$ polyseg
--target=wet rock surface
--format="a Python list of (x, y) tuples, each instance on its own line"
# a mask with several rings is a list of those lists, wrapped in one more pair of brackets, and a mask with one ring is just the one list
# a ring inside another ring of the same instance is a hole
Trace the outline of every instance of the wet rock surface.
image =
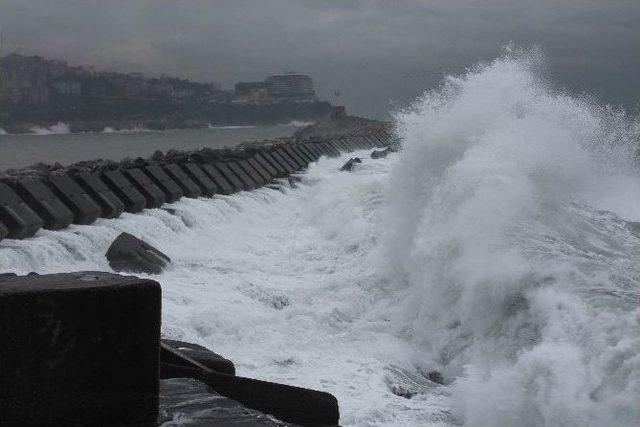
[(340, 169), (342, 171), (353, 171), (355, 165), (362, 162), (360, 158), (354, 157), (356, 158), (352, 158), (343, 165)]
[(260, 426), (281, 427), (294, 425), (280, 421), (266, 414), (248, 408), (211, 390), (203, 383), (197, 380), (186, 378), (173, 378), (160, 380), (160, 408), (159, 425), (165, 427), (182, 426), (186, 425), (196, 427), (226, 426), (247, 427)]
[(138, 273), (159, 274), (170, 261), (169, 257), (145, 242), (128, 233), (122, 233), (116, 238), (107, 251), (106, 256), (111, 267), (118, 272), (129, 272)]

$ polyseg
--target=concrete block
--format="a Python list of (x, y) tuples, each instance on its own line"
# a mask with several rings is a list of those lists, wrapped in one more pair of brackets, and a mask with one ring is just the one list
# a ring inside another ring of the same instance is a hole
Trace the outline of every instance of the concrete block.
[(106, 185), (113, 191), (124, 204), (126, 212), (135, 213), (140, 212), (146, 205), (146, 199), (123, 174), (120, 170), (110, 170), (102, 173), (101, 178)]
[(330, 157), (339, 157), (340, 155), (340, 151), (334, 147), (334, 146), (327, 142), (323, 142), (321, 145), (325, 150)]
[(298, 170), (302, 169), (306, 167), (308, 163), (299, 156), (295, 151), (290, 148), (292, 147), (284, 147), (283, 146), (282, 151), (286, 154), (292, 159)]
[(350, 138), (350, 139), (355, 146), (359, 149), (366, 149), (369, 148), (365, 145), (364, 144), (359, 136), (354, 136)]
[(182, 189), (186, 197), (195, 198), (202, 196), (202, 191), (198, 185), (189, 177), (179, 165), (175, 164), (168, 164), (164, 166), (164, 169), (167, 173)]
[(325, 154), (320, 148), (318, 144), (312, 143), (307, 143), (309, 144), (304, 144), (303, 147), (304, 147), (314, 155), (316, 160), (318, 159)]
[(107, 218), (116, 218), (121, 215), (125, 208), (124, 202), (113, 193), (100, 178), (100, 174), (96, 173), (83, 172), (74, 176), (75, 180), (96, 203), (97, 203), (101, 210), (100, 216)]
[(0, 221), (8, 228), (8, 233), (6, 237), (20, 239), (33, 236), (38, 230), (44, 226), (44, 222), (11, 188), (0, 181)]
[(0, 276), (0, 343), (0, 367), (0, 424), (8, 426), (155, 426), (158, 414), (160, 325), (161, 317), (161, 291), (159, 283), (149, 280), (100, 272), (77, 272), (51, 275)]
[(168, 203), (173, 203), (183, 197), (184, 192), (180, 186), (158, 165), (150, 165), (141, 169), (147, 174), (147, 175), (165, 195), (165, 201)]
[(297, 164), (283, 151), (279, 149), (272, 151), (269, 154), (283, 166), (288, 169), (288, 173), (295, 172), (298, 168)]
[(209, 178), (197, 164), (193, 163), (186, 163), (181, 166), (187, 174), (201, 189), (203, 193), (206, 197), (211, 197), (218, 192), (218, 188), (216, 184)]
[(49, 175), (49, 185), (55, 194), (72, 212), (74, 216), (74, 223), (87, 225), (92, 223), (101, 215), (101, 208), (87, 193), (84, 189), (77, 184), (69, 175)]
[(375, 134), (371, 134), (370, 137), (378, 147), (385, 147), (387, 144), (382, 138)]
[(246, 183), (238, 177), (238, 175), (231, 169), (227, 163), (218, 162), (213, 164), (213, 165), (222, 175), (232, 185), (236, 191), (247, 190), (251, 189), (249, 184)]
[[(226, 179), (222, 175), (213, 165), (209, 164), (201, 164), (200, 167), (209, 178), (214, 182), (217, 187), (219, 193), (227, 195), (227, 194), (231, 194), (236, 190), (232, 184)], [(239, 186), (238, 190), (241, 189)]]
[(351, 152), (356, 150), (357, 148), (352, 142), (350, 138), (343, 138), (339, 141), (341, 141), (343, 145), (347, 148), (347, 150)]
[(272, 174), (267, 171), (257, 160), (255, 156), (248, 159), (247, 160), (247, 161), (262, 177), (265, 181), (265, 183), (269, 183), (275, 175)]
[(225, 163), (232, 172), (242, 181), (243, 185), (243, 189), (247, 190), (251, 190), (256, 189), (258, 185), (249, 175), (238, 163), (234, 162)]
[(320, 156), (313, 150), (311, 150), (308, 146), (301, 144), (296, 147), (305, 154), (311, 161), (312, 162), (316, 161)]
[(256, 157), (261, 158), (266, 162), (273, 168), (276, 170), (276, 177), (283, 177), (287, 176), (290, 172), (290, 166), (284, 162), (284, 160), (280, 161), (276, 160), (272, 153), (264, 151), (265, 152), (258, 153)]
[(196, 379), (175, 377), (177, 378), (161, 379), (160, 384), (160, 417), (157, 424), (162, 426), (177, 425), (184, 425), (180, 420), (186, 420), (187, 427), (278, 427), (293, 426), (284, 423), (266, 414), (249, 408), (231, 399), (225, 397), (215, 392), (205, 383)]
[[(278, 177), (280, 175), (280, 171), (268, 161), (267, 161), (262, 153), (258, 152), (254, 157), (255, 161), (257, 161), (261, 166), (270, 176), (270, 178)], [(282, 172), (285, 173), (287, 172)]]
[(247, 160), (241, 160), (236, 163), (247, 173), (247, 174), (256, 184), (256, 188), (265, 185), (267, 182), (254, 168)]
[(53, 193), (40, 179), (24, 179), (17, 182), (16, 187), (17, 194), (44, 220), (44, 228), (55, 230), (66, 228), (73, 222), (74, 216), (70, 209), (57, 197)]
[[(204, 365), (213, 370), (228, 375), (235, 375), (235, 367), (233, 362), (216, 353), (213, 352), (202, 346), (190, 343), (166, 339), (162, 339), (161, 342), (167, 345)], [(171, 376), (166, 376), (162, 375), (162, 365), (166, 363), (162, 358), (165, 353), (161, 352), (161, 372), (161, 376), (165, 378), (170, 378)], [(180, 363), (180, 359), (171, 359), (168, 364), (175, 364), (176, 362)]]
[(338, 156), (342, 155), (340, 154), (344, 152), (345, 152), (345, 148), (339, 145), (338, 145), (336, 140), (331, 140), (327, 141), (327, 143), (334, 151), (338, 153)]
[(1, 222), (0, 223), (0, 240), (1, 240), (8, 236), (9, 232), (8, 228)]
[(145, 197), (145, 208), (160, 208), (165, 203), (166, 199), (164, 192), (154, 183), (148, 175), (138, 168), (123, 170), (123, 173), (140, 193)]
[(360, 136), (359, 138), (361, 139), (364, 145), (368, 148), (374, 148), (375, 146), (372, 141), (368, 140), (365, 136)]
[(337, 140), (337, 143), (342, 147), (345, 152), (352, 152), (353, 150), (352, 146), (348, 144), (345, 138), (341, 138)]
[(315, 159), (304, 151), (301, 146), (297, 145), (296, 146), (292, 146), (291, 148), (305, 163), (307, 165), (310, 163), (314, 162)]

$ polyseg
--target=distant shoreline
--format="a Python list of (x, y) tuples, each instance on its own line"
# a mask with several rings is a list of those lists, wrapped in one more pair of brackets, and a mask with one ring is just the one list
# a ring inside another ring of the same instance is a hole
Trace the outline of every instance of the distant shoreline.
[(163, 124), (159, 126), (157, 121), (123, 121), (111, 122), (94, 121), (90, 123), (82, 122), (59, 122), (48, 125), (44, 125), (32, 123), (24, 123), (17, 126), (4, 128), (0, 126), (0, 136), (38, 136), (91, 133), (120, 134), (174, 130), (201, 129), (221, 130), (244, 129), (273, 126), (279, 126), (297, 128), (302, 128), (314, 124), (316, 121), (291, 120), (278, 123), (230, 124), (214, 124), (202, 121), (185, 121), (178, 123)]

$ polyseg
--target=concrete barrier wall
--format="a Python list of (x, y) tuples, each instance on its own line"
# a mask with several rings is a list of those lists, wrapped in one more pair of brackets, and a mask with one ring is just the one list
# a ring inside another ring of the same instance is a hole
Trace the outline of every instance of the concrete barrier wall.
[(81, 272), (64, 274), (19, 276), (0, 275), (0, 314), (3, 326), (0, 331), (2, 370), (0, 385), (0, 424), (8, 426), (32, 426), (155, 425), (158, 414), (159, 354), (161, 311), (161, 290), (159, 284), (150, 280), (99, 272)]
[(345, 152), (384, 147), (398, 143), (387, 130), (347, 136), (337, 136), (254, 146), (227, 155), (228, 150), (213, 150), (170, 156), (171, 152), (162, 158), (139, 159), (133, 164), (117, 164), (91, 171), (70, 169), (65, 171), (34, 176), (12, 178), (0, 180), (0, 238), (25, 238), (33, 236), (40, 228), (61, 229), (71, 224), (90, 224), (98, 218), (115, 218), (125, 211), (134, 213), (146, 208), (159, 208), (165, 203), (172, 203), (183, 197), (211, 197), (217, 194), (230, 194), (243, 190), (247, 191), (267, 185), (277, 178), (284, 178), (307, 167), (311, 163), (323, 156), (336, 157)]

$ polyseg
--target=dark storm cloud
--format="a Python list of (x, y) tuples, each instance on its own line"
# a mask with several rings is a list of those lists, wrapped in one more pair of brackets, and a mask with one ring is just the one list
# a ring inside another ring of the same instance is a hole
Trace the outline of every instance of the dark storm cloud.
[(93, 65), (97, 68), (174, 75), (204, 81), (219, 81), (227, 87), (240, 80), (262, 79), (271, 73), (293, 70), (313, 75), (320, 95), (330, 100), (334, 91), (339, 91), (350, 110), (359, 114), (381, 116), (393, 105), (402, 104), (441, 81), (443, 73), (460, 71), (480, 60), (488, 60), (499, 54), (500, 47), (510, 41), (522, 46), (539, 45), (547, 52), (551, 73), (561, 84), (577, 91), (592, 92), (606, 102), (636, 105), (640, 91), (640, 5), (639, 1), (547, 0), (528, 2), (511, 0), (437, 1), (399, 0), (385, 1), (251, 0), (59, 0), (0, 0), (0, 24), (5, 35), (4, 52), (18, 50), (47, 57), (68, 59), (72, 63)]

